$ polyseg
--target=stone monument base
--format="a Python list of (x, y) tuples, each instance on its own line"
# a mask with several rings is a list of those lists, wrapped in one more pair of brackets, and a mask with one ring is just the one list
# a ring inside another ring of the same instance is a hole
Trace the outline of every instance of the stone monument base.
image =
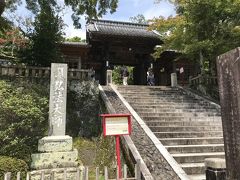
[(43, 138), (39, 140), (38, 146), (38, 150), (40, 153), (33, 154), (31, 155), (32, 159), (31, 168), (34, 169), (38, 170), (43, 169), (58, 168), (77, 167), (78, 165), (77, 158), (78, 160), (78, 152), (77, 150), (72, 148), (72, 137), (68, 136), (49, 136)]

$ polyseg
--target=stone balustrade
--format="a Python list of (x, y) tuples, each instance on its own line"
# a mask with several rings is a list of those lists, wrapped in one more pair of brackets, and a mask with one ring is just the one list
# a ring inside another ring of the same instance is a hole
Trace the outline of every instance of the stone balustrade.
[[(50, 77), (51, 71), (50, 67), (41, 67), (23, 66), (0, 66), (0, 77), (13, 78), (28, 78), (45, 79), (49, 79)], [(77, 69), (68, 69), (68, 79), (73, 80), (90, 80), (91, 70)]]

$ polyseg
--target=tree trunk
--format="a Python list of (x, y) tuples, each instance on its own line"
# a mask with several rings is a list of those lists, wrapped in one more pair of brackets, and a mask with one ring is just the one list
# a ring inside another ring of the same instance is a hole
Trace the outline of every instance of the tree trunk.
[(1, 16), (4, 10), (5, 6), (5, 0), (0, 0), (0, 16)]

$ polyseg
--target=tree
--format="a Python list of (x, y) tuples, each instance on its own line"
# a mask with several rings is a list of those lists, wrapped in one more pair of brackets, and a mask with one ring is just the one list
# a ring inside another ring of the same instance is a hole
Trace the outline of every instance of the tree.
[(4, 30), (1, 30), (0, 28), (0, 57), (6, 59), (10, 59), (14, 61), (16, 61), (16, 59), (18, 52), (21, 48), (25, 47), (27, 42), (26, 40), (19, 29), (15, 27), (11, 27)]
[(0, 0), (0, 17), (3, 12), (5, 7), (5, 0)]
[(146, 19), (143, 14), (139, 14), (136, 16), (130, 17), (130, 21), (134, 23), (147, 24), (148, 23)]
[(36, 16), (34, 24), (34, 30), (32, 34), (30, 34), (30, 40), (31, 40), (28, 48), (22, 51), (21, 55), (22, 59), (22, 61), (30, 65), (50, 66), (51, 62), (60, 62), (61, 60), (61, 56), (58, 45), (57, 44), (61, 42), (63, 40), (62, 35), (63, 35), (62, 28), (63, 24), (61, 18), (57, 15), (55, 15), (55, 10), (54, 12), (53, 6), (48, 3), (47, 4), (47, 0), (44, 0), (40, 1), (40, 9), (41, 7), (40, 13)]
[(72, 42), (82, 42), (82, 41), (81, 37), (75, 36), (71, 38), (66, 38), (65, 41)]
[(175, 2), (177, 14), (179, 14), (175, 17), (170, 17), (166, 19), (163, 18), (153, 19), (153, 28), (155, 28), (159, 31), (164, 42), (163, 46), (157, 50), (156, 56), (159, 56), (160, 52), (167, 49), (176, 49), (192, 59), (197, 59), (201, 67), (202, 74), (207, 70), (211, 70), (211, 73), (215, 73), (215, 60), (217, 56), (239, 45), (240, 43), (240, 29), (239, 25), (240, 21), (240, 15), (239, 11), (240, 5), (240, 1), (236, 0), (188, 0), (176, 0)]
[[(66, 6), (68, 6), (72, 8), (73, 12), (72, 17), (75, 27), (81, 28), (81, 24), (79, 22), (81, 14), (82, 15), (86, 15), (85, 19), (89, 20), (92, 19), (96, 19), (103, 16), (104, 15), (109, 12), (113, 13), (117, 10), (118, 0), (64, 0)], [(38, 14), (41, 8), (40, 5), (42, 0), (26, 0), (27, 8), (27, 9), (31, 10), (34, 14)], [(15, 8), (14, 4), (18, 4), (22, 2), (22, 0), (12, 0), (8, 2), (7, 6), (12, 8), (13, 9)], [(44, 2), (52, 6), (58, 6), (58, 1), (56, 0), (50, 0)], [(0, 3), (0, 10), (1, 8), (2, 7)], [(1, 3), (4, 0), (0, 0)]]
[(38, 139), (42, 138), (45, 134), (47, 129), (48, 96), (48, 88), (39, 85), (35, 85), (18, 81), (14, 83), (10, 83), (5, 81), (0, 81), (0, 120), (1, 124), (0, 129), (0, 142), (1, 146), (0, 151), (0, 155), (15, 157), (21, 159), (25, 160), (27, 163), (31, 162), (31, 153), (36, 152)]

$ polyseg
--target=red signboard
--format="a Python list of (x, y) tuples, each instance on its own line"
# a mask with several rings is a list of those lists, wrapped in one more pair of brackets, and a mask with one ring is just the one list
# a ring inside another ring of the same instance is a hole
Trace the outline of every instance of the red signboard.
[(103, 124), (103, 135), (106, 136), (115, 136), (116, 138), (116, 151), (118, 170), (119, 178), (121, 179), (122, 176), (121, 171), (120, 151), (120, 135), (130, 135), (131, 133), (131, 115), (129, 114), (102, 114), (101, 117), (103, 117), (102, 126)]
[(106, 136), (126, 135), (130, 135), (131, 133), (131, 115), (129, 114), (105, 114), (101, 115), (103, 118), (102, 124), (103, 126), (103, 135)]

